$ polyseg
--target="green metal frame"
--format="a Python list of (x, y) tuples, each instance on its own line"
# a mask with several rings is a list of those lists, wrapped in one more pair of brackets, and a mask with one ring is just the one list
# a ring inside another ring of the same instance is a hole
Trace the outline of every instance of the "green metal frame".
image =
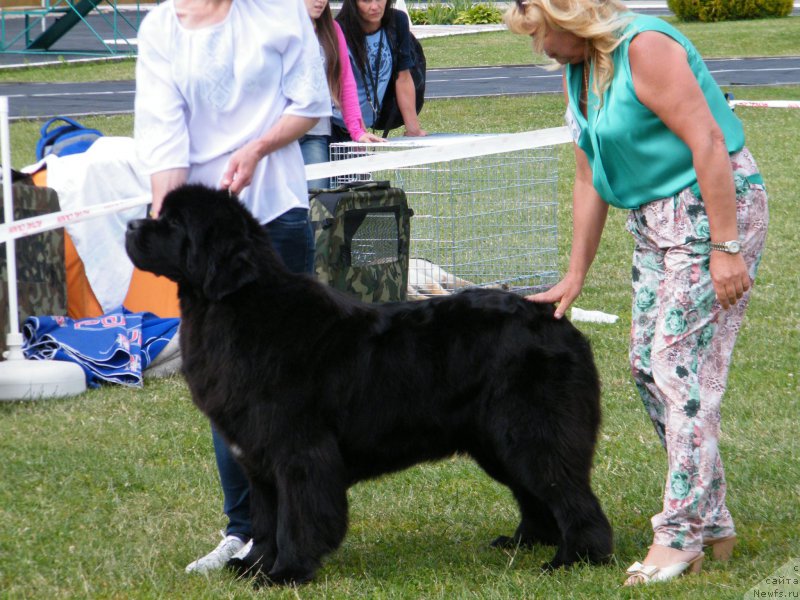
[[(106, 55), (124, 55), (136, 53), (136, 46), (128, 39), (135, 35), (144, 13), (140, 1), (136, 0), (135, 4), (126, 3), (124, 11), (120, 9), (117, 0), (42, 0), (42, 8), (0, 9), (0, 53), (31, 54), (67, 54)], [(53, 45), (75, 26), (83, 23), (100, 43), (102, 48), (95, 50), (52, 50)], [(85, 17), (94, 10), (112, 30), (113, 44), (104, 39), (89, 22)], [(12, 37), (8, 32), (7, 20), (11, 18), (24, 19), (24, 27)], [(111, 10), (95, 10), (105, 3)], [(124, 12), (134, 12), (131, 19)], [(48, 17), (56, 19), (48, 24)], [(122, 26), (128, 35), (123, 35)]]

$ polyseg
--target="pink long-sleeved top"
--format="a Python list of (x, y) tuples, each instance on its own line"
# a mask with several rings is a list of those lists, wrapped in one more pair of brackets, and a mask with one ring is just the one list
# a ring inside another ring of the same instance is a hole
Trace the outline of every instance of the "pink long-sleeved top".
[(340, 77), (341, 99), (341, 109), (344, 122), (352, 140), (357, 141), (365, 132), (362, 119), (356, 85), (350, 61), (346, 40), (340, 26), (334, 19), (333, 23), (337, 35), (341, 68)]

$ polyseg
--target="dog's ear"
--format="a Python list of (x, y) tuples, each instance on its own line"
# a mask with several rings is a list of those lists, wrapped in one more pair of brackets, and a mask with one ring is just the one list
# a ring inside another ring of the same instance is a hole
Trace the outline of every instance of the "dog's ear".
[(258, 270), (250, 251), (246, 249), (240, 249), (225, 260), (224, 265), (215, 262), (208, 265), (203, 286), (204, 295), (212, 301), (218, 301), (242, 288), (246, 285), (257, 280), (258, 276)]

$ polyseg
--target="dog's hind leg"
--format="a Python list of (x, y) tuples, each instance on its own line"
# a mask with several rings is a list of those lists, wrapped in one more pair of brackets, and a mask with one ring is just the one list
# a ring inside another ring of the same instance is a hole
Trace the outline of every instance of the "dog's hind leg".
[(561, 536), (558, 524), (550, 508), (535, 496), (520, 487), (512, 486), (512, 491), (518, 503), (521, 515), (521, 521), (513, 536), (499, 536), (491, 543), (492, 547), (511, 549), (518, 547), (531, 547), (536, 544), (556, 545), (560, 543)]
[(343, 464), (336, 443), (332, 440), (327, 443), (302, 450), (283, 461), (276, 467), (278, 488), (277, 558), (268, 575), (269, 581), (276, 584), (305, 583), (312, 579), (324, 556), (338, 547), (343, 539), (347, 528), (347, 481)]
[[(548, 570), (570, 565), (577, 561), (585, 560), (591, 563), (604, 563), (610, 559), (613, 547), (611, 527), (597, 499), (590, 488), (587, 476), (565, 471), (563, 465), (543, 464), (550, 461), (538, 460), (519, 477), (518, 482), (523, 481), (528, 493), (539, 499), (539, 503), (528, 507), (547, 507), (557, 526), (559, 531), (557, 552), (551, 561), (542, 566)], [(525, 521), (525, 513), (523, 513), (523, 524), (530, 526), (533, 521)]]
[(584, 560), (597, 564), (608, 562), (613, 550), (613, 537), (610, 524), (592, 490), (586, 485), (558, 490), (564, 493), (551, 493), (551, 507), (561, 530), (562, 539), (555, 556), (545, 567), (554, 569), (569, 565), (578, 560)]
[[(530, 439), (524, 454), (518, 454), (506, 464), (512, 490), (524, 489), (518, 498), (532, 497), (539, 500), (526, 504), (521, 525), (529, 527), (535, 532), (534, 519), (549, 512), (559, 529), (558, 548), (555, 557), (544, 567), (555, 568), (569, 565), (580, 560), (596, 563), (606, 562), (610, 558), (612, 550), (612, 531), (609, 523), (590, 487), (590, 475), (592, 448), (573, 446), (555, 451), (557, 440), (544, 444)], [(562, 434), (560, 438), (563, 447), (565, 438)]]
[(544, 544), (553, 545), (558, 544), (560, 537), (558, 525), (552, 513), (546, 504), (527, 491), (523, 485), (515, 484), (494, 453), (484, 451), (478, 447), (472, 447), (469, 452), (485, 472), (501, 484), (510, 487), (518, 503), (521, 515), (521, 522), (512, 536), (501, 535), (491, 542), (491, 547), (512, 549), (519, 546), (524, 547), (530, 547), (536, 544)]
[(613, 549), (613, 537), (611, 527), (597, 499), (587, 483), (564, 482), (555, 484), (543, 495), (549, 500), (549, 504), (561, 531), (561, 538), (557, 552), (553, 559), (543, 567), (548, 569), (568, 566), (577, 561), (584, 560), (593, 563), (605, 563), (610, 559)]

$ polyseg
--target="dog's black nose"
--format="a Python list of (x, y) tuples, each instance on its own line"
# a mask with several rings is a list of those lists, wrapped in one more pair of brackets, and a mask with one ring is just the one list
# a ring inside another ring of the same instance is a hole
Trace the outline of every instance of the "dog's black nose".
[(127, 231), (134, 231), (142, 226), (146, 221), (146, 219), (136, 219), (129, 221), (127, 225)]

